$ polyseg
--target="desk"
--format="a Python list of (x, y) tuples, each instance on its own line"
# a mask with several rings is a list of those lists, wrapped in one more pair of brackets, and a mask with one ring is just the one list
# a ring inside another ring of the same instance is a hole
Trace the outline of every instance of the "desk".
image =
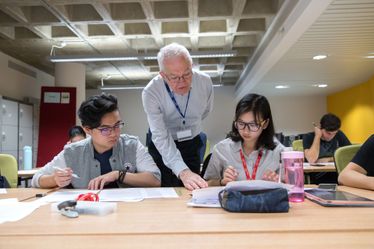
[(34, 168), (30, 170), (19, 170), (18, 173), (18, 177), (20, 182), (23, 181), (25, 181), (25, 187), (28, 187), (28, 180), (32, 179), (33, 175), (40, 169), (38, 168)]
[[(192, 208), (185, 205), (190, 196), (188, 191), (181, 189), (182, 197), (177, 199), (150, 199), (135, 203), (119, 203), (117, 212), (106, 216), (96, 216), (82, 215), (76, 219), (71, 219), (50, 211), (50, 205), (42, 206), (29, 216), (19, 222), (0, 224), (0, 248), (80, 248), (210, 248), (218, 249), (223, 248), (296, 248), (305, 247), (318, 249), (333, 248), (374, 248), (374, 221), (373, 208), (328, 208), (320, 206), (307, 200), (302, 203), (292, 203), (289, 213), (264, 214), (248, 213), (231, 213), (215, 208)], [(27, 194), (33, 195), (44, 191), (29, 188), (27, 189), (9, 189), (9, 193), (0, 197), (4, 198)], [(374, 199), (374, 191), (361, 190), (344, 187), (338, 188), (344, 190)]]
[(308, 163), (304, 163), (304, 173), (306, 177), (306, 184), (310, 184), (310, 173), (327, 172), (336, 172), (336, 168), (335, 165), (331, 165), (331, 164), (323, 166), (312, 166)]

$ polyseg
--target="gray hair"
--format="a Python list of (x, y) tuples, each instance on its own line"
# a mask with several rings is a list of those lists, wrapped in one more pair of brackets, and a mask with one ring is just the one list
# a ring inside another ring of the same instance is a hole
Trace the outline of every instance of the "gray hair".
[(162, 71), (164, 70), (164, 63), (165, 59), (174, 57), (183, 56), (186, 60), (190, 62), (191, 66), (192, 64), (192, 59), (188, 50), (183, 46), (177, 43), (172, 43), (163, 47), (162, 47), (157, 55), (158, 64), (161, 72)]

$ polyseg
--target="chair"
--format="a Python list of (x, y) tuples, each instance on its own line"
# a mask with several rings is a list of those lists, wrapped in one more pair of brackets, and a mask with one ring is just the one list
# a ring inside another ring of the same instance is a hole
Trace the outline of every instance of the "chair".
[(11, 155), (7, 154), (0, 154), (0, 175), (4, 176), (7, 180), (11, 188), (17, 188), (18, 182), (18, 167), (16, 159)]
[(334, 155), (335, 166), (338, 174), (344, 169), (353, 158), (361, 146), (361, 144), (356, 144), (354, 145), (350, 145), (338, 148), (335, 152)]
[(203, 179), (205, 173), (211, 157), (212, 153), (209, 153), (206, 157), (203, 163), (202, 168), (200, 175)]
[(301, 139), (297, 139), (299, 140), (294, 140), (292, 143), (292, 147), (294, 151), (304, 151), (303, 146), (303, 140)]

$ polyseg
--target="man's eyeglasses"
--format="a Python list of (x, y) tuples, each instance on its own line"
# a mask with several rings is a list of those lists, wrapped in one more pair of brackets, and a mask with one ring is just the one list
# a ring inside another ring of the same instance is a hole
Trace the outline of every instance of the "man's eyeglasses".
[(255, 122), (251, 122), (247, 123), (242, 121), (236, 121), (235, 123), (235, 127), (239, 130), (244, 130), (246, 126), (247, 127), (249, 131), (256, 132), (263, 126), (266, 120), (263, 120), (258, 123), (260, 124), (258, 124)]
[(182, 80), (182, 79), (185, 80), (190, 79), (193, 73), (194, 72), (190, 71), (186, 73), (181, 76), (168, 76), (167, 74), (167, 78), (170, 79), (168, 80), (174, 82), (178, 82)]
[(117, 131), (123, 128), (124, 126), (124, 122), (120, 121), (122, 122), (119, 122), (112, 126), (107, 126), (95, 128), (100, 131), (101, 135), (106, 136), (110, 136), (113, 131)]

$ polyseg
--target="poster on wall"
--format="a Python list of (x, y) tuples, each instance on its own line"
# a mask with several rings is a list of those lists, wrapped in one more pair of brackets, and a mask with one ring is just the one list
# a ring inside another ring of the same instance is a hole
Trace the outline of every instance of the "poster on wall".
[(42, 102), (47, 103), (60, 103), (60, 92), (44, 92), (44, 101)]
[(41, 96), (42, 98), (40, 107), (39, 128), (38, 150), (37, 159), (37, 167), (41, 167), (50, 161), (62, 150), (68, 139), (68, 132), (70, 128), (76, 124), (76, 87), (42, 87), (41, 92)]

